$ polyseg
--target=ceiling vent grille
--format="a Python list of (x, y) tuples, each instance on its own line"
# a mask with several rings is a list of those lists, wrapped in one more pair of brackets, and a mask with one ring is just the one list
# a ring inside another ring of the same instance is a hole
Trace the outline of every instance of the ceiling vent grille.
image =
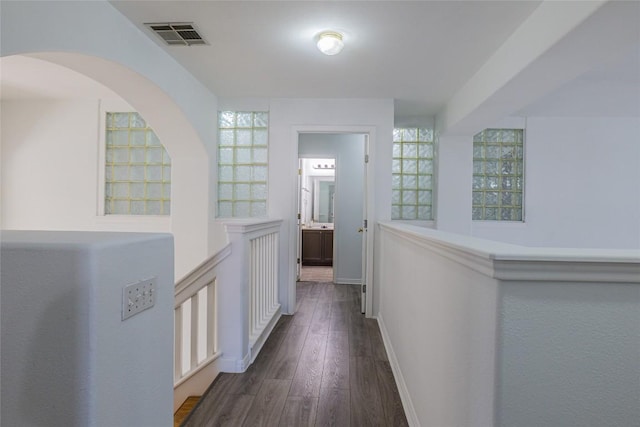
[(174, 46), (181, 46), (204, 45), (208, 44), (200, 35), (193, 24), (194, 23), (176, 22), (171, 23), (145, 23), (144, 25), (157, 34), (167, 45)]

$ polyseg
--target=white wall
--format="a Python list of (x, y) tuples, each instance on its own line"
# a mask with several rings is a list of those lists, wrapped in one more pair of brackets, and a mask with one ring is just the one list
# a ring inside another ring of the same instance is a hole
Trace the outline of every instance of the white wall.
[(471, 216), (472, 198), (473, 148), (472, 137), (450, 136), (437, 136), (436, 166), (434, 200), (435, 214), (435, 224), (437, 229), (444, 231), (462, 234), (470, 234), (472, 222)]
[(525, 223), (515, 224), (480, 222), (473, 222), (473, 235), (480, 237), (532, 246), (613, 248), (640, 248), (640, 118), (550, 118), (536, 117), (527, 119), (526, 130), (525, 199)]
[(2, 122), (0, 149), (2, 153), (2, 228), (9, 229), (86, 229), (90, 220), (95, 218), (97, 210), (98, 124), (99, 100), (29, 100), (25, 101), (2, 101)]
[(640, 336), (637, 329), (640, 324), (640, 284), (606, 282), (602, 283), (550, 282), (504, 282), (500, 299), (502, 325), (499, 329), (498, 377), (496, 427), (524, 427), (559, 426), (572, 427), (591, 426), (611, 427), (640, 425), (640, 352)]
[[(296, 233), (297, 149), (299, 133), (312, 132), (316, 133), (327, 132), (332, 133), (349, 132), (370, 134), (369, 151), (370, 156), (368, 182), (371, 197), (367, 200), (369, 221), (372, 225), (378, 220), (390, 219), (391, 211), (391, 168), (393, 117), (393, 99), (271, 99), (269, 105), (270, 109), (269, 198), (269, 213), (271, 217), (284, 219), (281, 237), (281, 286), (280, 291), (284, 313), (292, 313), (295, 308), (295, 287)], [(377, 309), (377, 284), (374, 283), (373, 291), (368, 294), (373, 305), (373, 314)], [(374, 227), (369, 227), (369, 252), (371, 257), (373, 251)]]
[(356, 134), (301, 134), (299, 138), (299, 157), (331, 157), (336, 159), (335, 180), (336, 184), (335, 195), (334, 250), (334, 274), (336, 283), (347, 284), (360, 284), (362, 277), (362, 234), (358, 232), (358, 228), (362, 227), (364, 199), (363, 195), (364, 185), (364, 136)]
[[(217, 98), (159, 46), (137, 28), (108, 2), (104, 1), (91, 2), (33, 1), (29, 2), (11, 2), (3, 4), (2, 15), (2, 43), (2, 56), (18, 54), (46, 52), (69, 52), (85, 54), (121, 64), (143, 76), (162, 90), (178, 105), (198, 133), (203, 142), (209, 141), (215, 128), (210, 117), (215, 117)], [(139, 110), (144, 110), (135, 103), (145, 104), (151, 100), (136, 99), (135, 94), (144, 88), (135, 89), (135, 81), (118, 83), (132, 88), (131, 93), (124, 93), (105, 83)], [(89, 76), (105, 84), (103, 79), (121, 80), (128, 75), (122, 74), (111, 77), (98, 73)], [(113, 69), (104, 69), (105, 74), (113, 73)], [(184, 141), (188, 148), (193, 141)], [(83, 37), (72, 37), (79, 32)]]
[[(104, 216), (98, 209), (99, 196), (105, 197), (102, 189), (105, 185), (98, 177), (105, 164), (99, 162), (100, 126), (100, 100), (42, 100), (11, 100), (1, 101), (3, 123), (0, 142), (2, 179), (1, 186), (3, 201), (1, 208), (1, 228), (9, 229), (139, 231), (171, 232), (171, 217)], [(116, 111), (128, 111), (132, 108), (122, 101), (111, 101), (111, 106), (118, 105)]]
[[(2, 377), (1, 408), (3, 425), (30, 426), (62, 425), (67, 426), (133, 426), (150, 427), (170, 425), (172, 416), (173, 386), (173, 304), (174, 300), (173, 239), (167, 234), (2, 231), (2, 300), (1, 313)], [(123, 321), (121, 317), (123, 288), (140, 280), (156, 277), (155, 305)]]
[(107, 2), (60, 2), (37, 1), (33, 2), (10, 2), (2, 5), (2, 37), (1, 56), (32, 53), (43, 59), (69, 67), (98, 81), (116, 92), (145, 117), (170, 153), (173, 163), (172, 172), (173, 186), (172, 231), (176, 237), (176, 274), (179, 278), (227, 242), (222, 228), (213, 222), (214, 203), (209, 184), (214, 179), (216, 158), (215, 154), (217, 98), (172, 58), (116, 10)]
[(425, 427), (458, 426), (542, 427), (637, 426), (640, 418), (640, 367), (638, 363), (640, 311), (640, 255), (637, 250), (531, 248), (394, 223), (383, 223), (379, 234), (382, 298), (378, 320), (409, 420)]
[(494, 369), (498, 281), (460, 265), (446, 252), (423, 247), (420, 240), (409, 240), (405, 237), (383, 229), (379, 231), (380, 257), (381, 302), (378, 319), (408, 419), (412, 425), (427, 427), (484, 427), (493, 426), (493, 403)]

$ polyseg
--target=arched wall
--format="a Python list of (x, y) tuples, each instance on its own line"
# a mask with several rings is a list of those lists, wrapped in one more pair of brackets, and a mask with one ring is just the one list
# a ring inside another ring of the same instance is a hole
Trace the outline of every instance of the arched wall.
[(224, 245), (226, 238), (213, 227), (214, 198), (210, 189), (211, 175), (215, 170), (215, 147), (217, 98), (163, 50), (142, 33), (107, 2), (45, 2), (3, 2), (1, 20), (0, 55), (25, 54), (62, 65), (79, 72), (107, 86), (128, 102), (144, 116), (162, 141), (172, 157), (172, 207), (171, 230), (175, 237), (176, 252), (176, 278), (180, 278), (219, 247)]

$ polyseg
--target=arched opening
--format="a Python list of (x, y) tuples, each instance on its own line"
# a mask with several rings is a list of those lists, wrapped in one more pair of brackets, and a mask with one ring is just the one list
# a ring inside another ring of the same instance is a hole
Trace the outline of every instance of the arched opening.
[[(179, 279), (205, 258), (209, 250), (209, 192), (210, 156), (202, 138), (176, 103), (155, 84), (141, 75), (117, 63), (92, 56), (57, 52), (17, 55), (0, 58), (2, 72), (2, 228), (31, 229), (138, 231), (171, 232), (175, 240), (175, 276)], [(171, 158), (171, 216), (167, 218), (108, 217), (98, 210), (99, 189), (105, 182), (100, 182), (99, 135), (100, 105), (107, 101), (128, 105), (143, 116), (165, 147)]]

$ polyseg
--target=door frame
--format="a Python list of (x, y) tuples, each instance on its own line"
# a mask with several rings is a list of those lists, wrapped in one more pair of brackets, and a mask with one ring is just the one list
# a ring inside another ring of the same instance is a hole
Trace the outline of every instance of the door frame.
[[(299, 156), (297, 150), (300, 134), (320, 134), (324, 133), (335, 134), (360, 134), (365, 135), (365, 154), (369, 156), (368, 161), (365, 165), (365, 199), (368, 224), (366, 240), (366, 249), (363, 254), (366, 259), (366, 266), (363, 266), (363, 279), (367, 286), (367, 294), (365, 308), (366, 317), (373, 317), (374, 284), (374, 263), (373, 265), (375, 223), (376, 219), (375, 210), (374, 176), (375, 166), (375, 150), (372, 146), (376, 140), (376, 126), (362, 126), (300, 125), (291, 127), (291, 138), (295, 143), (296, 151), (292, 159), (291, 166), (295, 173), (297, 179), (298, 160)], [(291, 194), (292, 208), (288, 216), (290, 227), (289, 232), (291, 236), (295, 236), (298, 231), (297, 216), (298, 184), (293, 186), (293, 194)], [(289, 259), (294, 261), (289, 264), (291, 268), (288, 277), (296, 278), (297, 241), (293, 239), (289, 252)], [(289, 281), (288, 298), (289, 307), (296, 307), (296, 280)]]

